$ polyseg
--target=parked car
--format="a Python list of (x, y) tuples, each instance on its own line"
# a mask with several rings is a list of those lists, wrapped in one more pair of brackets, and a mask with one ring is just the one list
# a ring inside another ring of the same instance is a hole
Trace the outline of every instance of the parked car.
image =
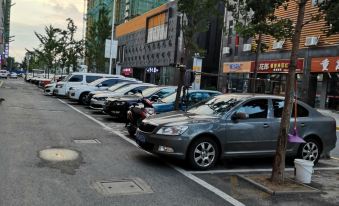
[[(187, 94), (187, 98), (185, 101), (182, 96), (180, 102), (179, 106), (181, 110), (184, 110), (189, 107), (202, 101), (221, 94), (221, 93), (217, 91), (207, 90), (189, 90)], [(153, 104), (156, 113), (160, 113), (169, 112), (174, 110), (176, 95), (176, 93), (175, 93), (171, 95), (162, 99), (161, 98), (159, 102)]]
[(88, 96), (90, 92), (95, 91), (106, 90), (110, 87), (122, 81), (124, 81), (124, 78), (110, 77), (112, 78), (104, 78), (98, 79), (88, 84), (80, 85), (75, 87), (71, 87), (69, 91), (69, 97), (71, 100), (75, 100), (79, 102), (81, 104), (87, 104), (87, 96)]
[(4, 78), (7, 79), (9, 74), (10, 73), (6, 70), (0, 70), (0, 78)]
[(111, 97), (116, 97), (126, 95), (130, 95), (135, 94), (140, 90), (142, 91), (146, 89), (151, 87), (155, 87), (155, 85), (146, 83), (139, 83), (135, 84), (131, 84), (125, 87), (123, 87), (113, 92), (98, 94), (93, 96), (91, 100), (90, 107), (90, 108), (94, 109), (98, 109), (100, 110), (105, 109), (104, 107), (106, 100)]
[(143, 94), (128, 95), (117, 97), (112, 97), (108, 99), (107, 100), (107, 105), (105, 108), (105, 112), (111, 115), (111, 116), (118, 117), (125, 120), (127, 117), (127, 112), (132, 104), (140, 102), (140, 100), (144, 97), (149, 100), (153, 102), (155, 102), (160, 98), (164, 98), (170, 95), (175, 93), (176, 89), (176, 87), (170, 86), (166, 87), (153, 87), (146, 89), (141, 93)]
[(89, 102), (90, 103), (93, 96), (99, 94), (110, 93), (115, 91), (121, 88), (131, 84), (135, 84), (142, 83), (141, 81), (133, 80), (129, 80), (125, 79), (125, 80), (110, 87), (106, 90), (94, 91), (90, 92), (87, 96), (87, 102)]
[[(261, 156), (273, 156), (276, 150), (277, 140), (284, 103), (284, 98), (276, 96), (266, 95), (243, 95), (228, 94), (221, 95), (192, 107), (186, 112), (178, 111), (152, 116), (144, 120), (137, 131), (136, 138), (137, 143), (144, 149), (150, 152), (163, 155), (167, 155), (187, 160), (193, 168), (202, 170), (210, 168), (215, 165), (219, 158), (232, 157)], [(307, 143), (288, 143), (286, 156), (296, 157), (312, 161), (316, 164), (321, 155), (329, 152), (335, 147), (337, 139), (336, 134), (336, 124), (334, 119), (321, 114), (313, 108), (302, 102), (298, 102), (297, 113), (297, 126), (299, 136), (304, 139)], [(292, 132), (293, 118), (291, 118), (291, 127), (290, 132)]]
[(106, 77), (106, 78), (111, 77), (119, 77), (123, 78), (123, 76), (119, 75), (113, 75), (94, 73), (87, 73), (75, 72), (73, 73), (68, 75), (62, 82), (58, 82), (54, 91), (55, 94), (61, 96), (68, 96), (69, 89), (72, 87), (75, 87), (81, 85), (87, 84), (92, 82), (98, 79)]
[(17, 73), (13, 72), (11, 72), (9, 76), (10, 78), (17, 79), (18, 77)]

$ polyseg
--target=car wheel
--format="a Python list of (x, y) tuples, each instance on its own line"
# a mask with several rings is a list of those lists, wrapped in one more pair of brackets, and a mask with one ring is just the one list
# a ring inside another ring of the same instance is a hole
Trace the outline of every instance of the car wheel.
[(86, 93), (82, 93), (80, 96), (79, 101), (79, 103), (84, 105), (84, 103), (85, 105), (87, 101), (87, 97), (89, 93), (87, 91)]
[(305, 141), (307, 142), (300, 145), (298, 157), (301, 159), (303, 159), (311, 161), (315, 164), (319, 161), (321, 153), (321, 148), (320, 144), (316, 139), (312, 138), (305, 139)]
[(211, 168), (215, 165), (218, 160), (219, 154), (219, 149), (217, 144), (213, 139), (205, 137), (197, 139), (193, 142), (189, 148), (188, 155), (188, 160), (190, 164), (193, 169), (204, 170)]

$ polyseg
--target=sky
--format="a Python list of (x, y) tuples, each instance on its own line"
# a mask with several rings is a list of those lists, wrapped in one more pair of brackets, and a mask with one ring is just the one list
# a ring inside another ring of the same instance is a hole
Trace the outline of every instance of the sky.
[(39, 44), (34, 32), (40, 33), (44, 33), (44, 26), (52, 25), (55, 27), (66, 28), (66, 18), (72, 18), (78, 27), (77, 37), (79, 40), (82, 36), (83, 20), (83, 8), (84, 0), (13, 0), (11, 2), (16, 4), (12, 7), (11, 14), (11, 26), (10, 35), (14, 37), (14, 42), (10, 42), (10, 56), (14, 56), (16, 61), (21, 62), (27, 49), (37, 48)]

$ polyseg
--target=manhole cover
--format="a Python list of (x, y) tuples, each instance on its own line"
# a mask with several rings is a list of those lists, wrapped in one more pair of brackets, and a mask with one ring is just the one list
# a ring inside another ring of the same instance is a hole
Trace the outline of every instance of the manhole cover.
[(74, 139), (74, 141), (73, 139), (74, 143), (85, 144), (100, 144), (101, 142), (97, 139)]
[(71, 161), (75, 160), (79, 158), (79, 153), (73, 150), (57, 148), (54, 148), (50, 149), (46, 149), (39, 152), (39, 157), (44, 160), (49, 161), (57, 162), (66, 161)]
[(108, 181), (103, 181), (97, 182), (94, 184), (94, 188), (100, 193), (106, 196), (132, 195), (143, 194), (153, 193), (153, 192), (149, 185), (139, 178), (129, 178), (127, 179), (115, 179)]

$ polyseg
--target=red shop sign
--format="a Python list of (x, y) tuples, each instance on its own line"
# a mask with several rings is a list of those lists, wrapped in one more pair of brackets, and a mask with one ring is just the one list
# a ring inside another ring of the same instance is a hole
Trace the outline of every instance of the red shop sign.
[(125, 76), (130, 76), (133, 72), (133, 68), (125, 68), (122, 70), (122, 74)]
[[(257, 68), (257, 73), (288, 73), (288, 69), (290, 60), (262, 60), (264, 61), (259, 61), (258, 70)], [(296, 73), (301, 73), (303, 72), (304, 64), (304, 59), (298, 59), (297, 62), (297, 66)], [(254, 62), (251, 71), (254, 72)]]

